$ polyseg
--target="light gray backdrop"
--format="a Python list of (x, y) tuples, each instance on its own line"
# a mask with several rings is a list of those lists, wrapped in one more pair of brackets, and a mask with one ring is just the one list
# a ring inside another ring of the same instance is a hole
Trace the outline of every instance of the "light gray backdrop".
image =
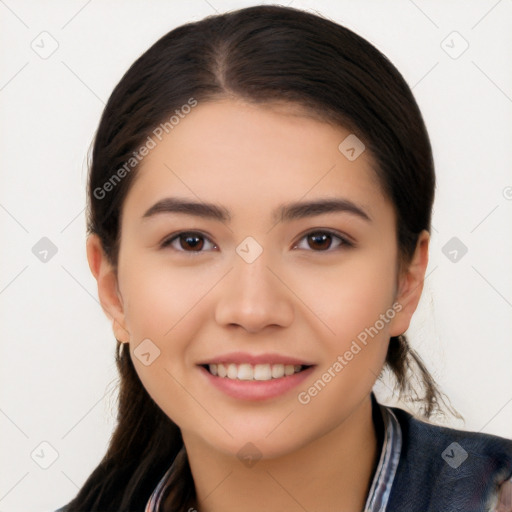
[[(255, 4), (238, 0), (151, 1), (76, 0), (47, 2), (0, 0), (0, 126), (0, 218), (1, 240), (0, 291), (0, 461), (0, 512), (53, 510), (72, 498), (104, 454), (114, 423), (111, 409), (115, 404), (114, 336), (98, 303), (95, 282), (88, 268), (85, 252), (85, 206), (86, 154), (107, 98), (130, 64), (162, 35), (178, 25), (215, 13)], [(512, 437), (512, 269), (512, 122), (512, 0), (450, 1), (294, 1), (286, 3), (295, 7), (316, 10), (362, 35), (387, 55), (409, 82), (422, 110), (433, 144), (438, 180), (430, 263), (423, 298), (409, 333), (411, 341), (467, 423), (448, 422), (455, 427)], [(385, 382), (375, 389), (383, 398), (389, 390)]]

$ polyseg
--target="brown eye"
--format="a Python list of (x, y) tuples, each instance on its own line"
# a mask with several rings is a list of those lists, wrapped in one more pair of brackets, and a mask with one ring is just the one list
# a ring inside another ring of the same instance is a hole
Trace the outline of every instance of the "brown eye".
[(299, 243), (293, 248), (316, 252), (331, 252), (336, 249), (346, 249), (354, 246), (354, 244), (342, 235), (326, 230), (320, 230), (318, 231), (313, 231), (303, 236)]
[(195, 235), (179, 235), (180, 244), (181, 248), (185, 250), (200, 251), (204, 245), (204, 241), (202, 237)]
[(205, 236), (200, 233), (190, 232), (182, 232), (165, 240), (161, 245), (161, 249), (171, 248), (178, 252), (199, 253), (204, 252), (209, 249), (215, 249), (217, 248), (213, 242), (212, 242)]
[(313, 249), (318, 250), (324, 250), (328, 249), (331, 245), (332, 241), (332, 236), (327, 233), (314, 233), (309, 235), (308, 236), (308, 246)]

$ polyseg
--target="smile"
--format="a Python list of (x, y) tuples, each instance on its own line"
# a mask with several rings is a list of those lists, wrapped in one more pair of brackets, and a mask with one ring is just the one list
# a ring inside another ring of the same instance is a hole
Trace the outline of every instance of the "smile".
[(207, 383), (220, 391), (224, 394), (236, 399), (243, 400), (258, 401), (271, 399), (286, 394), (303, 383), (312, 373), (317, 365), (301, 365), (276, 363), (272, 364), (266, 363), (251, 364), (247, 363), (209, 363), (198, 365), (201, 374)]
[(277, 364), (252, 364), (248, 363), (234, 364), (235, 363), (223, 364), (213, 364), (202, 366), (209, 371), (212, 375), (228, 379), (249, 381), (253, 380), (258, 381), (268, 381), (274, 379), (278, 379), (298, 373), (310, 367), (305, 365)]

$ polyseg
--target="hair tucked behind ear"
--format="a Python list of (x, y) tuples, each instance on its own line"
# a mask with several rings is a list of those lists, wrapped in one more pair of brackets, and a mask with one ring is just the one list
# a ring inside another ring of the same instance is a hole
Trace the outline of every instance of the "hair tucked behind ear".
[[(457, 418), (462, 419), (462, 417), (451, 405), (447, 405), (445, 401), (446, 396), (440, 390), (438, 386), (426, 367), (424, 362), (414, 349), (411, 348), (405, 335), (393, 337), (391, 336), (386, 359), (386, 363), (388, 367), (393, 373), (395, 377), (396, 383), (395, 389), (398, 388), (398, 396), (405, 399), (406, 402), (420, 403), (420, 408), (419, 412), (424, 419), (430, 419), (434, 414), (445, 415), (445, 410), (448, 410), (451, 414)], [(413, 377), (416, 377), (424, 391), (423, 396), (419, 396), (416, 388), (412, 383)], [(441, 401), (445, 408), (441, 407)]]
[[(256, 6), (206, 18), (178, 27), (165, 35), (135, 61), (116, 86), (106, 105), (94, 140), (88, 183), (88, 232), (96, 234), (113, 266), (117, 268), (122, 206), (139, 169), (133, 156), (154, 134), (154, 130), (168, 121), (178, 110), (185, 113), (198, 103), (230, 98), (261, 105), (278, 101), (298, 105), (319, 119), (348, 129), (363, 141), (374, 162), (376, 178), (395, 208), (399, 255), (407, 262), (413, 253), (418, 235), (423, 230), (429, 231), (435, 184), (435, 175), (430, 141), (419, 109), (407, 83), (386, 57), (367, 41), (346, 28), (321, 17), (296, 9), (277, 6)], [(187, 510), (194, 501), (194, 487), (179, 429), (158, 407), (143, 387), (132, 364), (127, 345), (123, 345), (116, 356), (120, 377), (118, 418), (107, 453), (68, 507), (68, 511), (143, 511), (152, 489), (174, 460), (173, 485), (165, 501), (166, 510)], [(416, 393), (409, 374), (418, 372), (426, 393), (417, 399), (426, 405), (422, 414), (427, 418), (440, 404), (440, 392), (418, 355), (409, 348), (404, 336), (391, 339), (386, 362), (395, 375), (400, 394)]]

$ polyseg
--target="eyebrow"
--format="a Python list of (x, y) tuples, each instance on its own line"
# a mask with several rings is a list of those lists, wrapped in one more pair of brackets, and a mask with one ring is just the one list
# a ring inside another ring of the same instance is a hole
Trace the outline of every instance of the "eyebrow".
[[(272, 220), (275, 222), (282, 222), (329, 213), (343, 212), (352, 214), (371, 223), (371, 218), (365, 210), (348, 199), (340, 198), (329, 198), (327, 199), (321, 199), (305, 202), (294, 202), (281, 205), (272, 212)], [(147, 219), (160, 214), (178, 213), (216, 220), (222, 222), (229, 222), (231, 219), (230, 211), (225, 208), (212, 203), (197, 202), (175, 197), (170, 197), (160, 200), (152, 206), (143, 214), (142, 218)]]

